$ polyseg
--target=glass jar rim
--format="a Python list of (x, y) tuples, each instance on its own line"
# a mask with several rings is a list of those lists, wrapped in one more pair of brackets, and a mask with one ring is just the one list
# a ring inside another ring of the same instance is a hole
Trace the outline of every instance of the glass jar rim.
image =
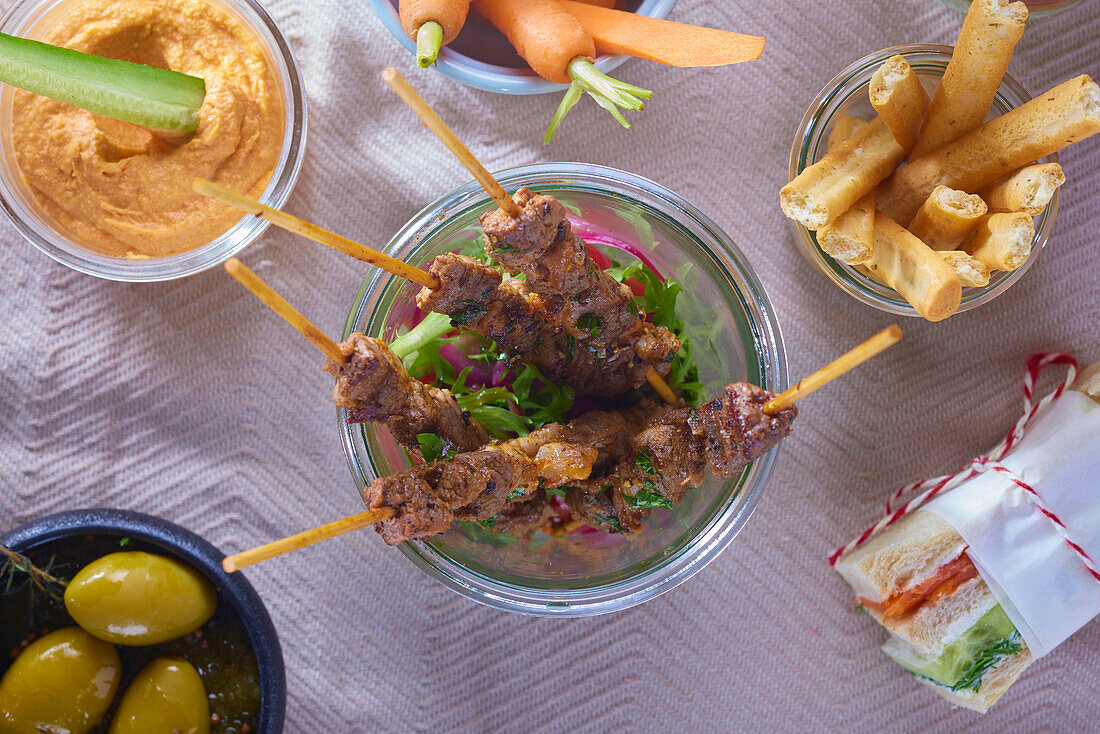
[[(792, 180), (806, 167), (808, 152), (818, 147), (828, 134), (830, 118), (822, 119), (837, 99), (846, 101), (866, 86), (871, 74), (883, 61), (895, 55), (934, 57), (946, 63), (952, 56), (955, 47), (941, 44), (919, 43), (893, 46), (866, 55), (848, 65), (826, 84), (810, 104), (796, 130), (789, 157), (788, 180)], [(920, 314), (910, 305), (885, 286), (878, 288), (851, 267), (828, 256), (820, 249), (811, 233), (801, 224), (789, 219), (789, 225), (801, 254), (817, 269), (844, 291), (860, 302), (893, 315), (920, 318)], [(981, 306), (1005, 292), (1022, 277), (1036, 261), (1049, 238), (1059, 208), (1060, 191), (1056, 190), (1049, 204), (1038, 217), (1030, 258), (1016, 270), (1004, 274), (983, 288), (964, 288), (962, 303), (955, 313), (959, 314)], [(996, 94), (1011, 110), (1030, 100), (1032, 96), (1018, 80), (1006, 72)], [(1057, 153), (1043, 160), (1058, 162)], [(865, 76), (868, 81), (857, 81)]]
[[(471, 600), (502, 610), (540, 616), (578, 617), (612, 612), (642, 603), (682, 583), (715, 558), (744, 526), (757, 505), (771, 476), (780, 446), (753, 464), (751, 481), (747, 480), (738, 494), (706, 520), (699, 532), (676, 554), (634, 576), (615, 583), (576, 590), (542, 589), (505, 583), (472, 571), (425, 544), (405, 543), (397, 546), (407, 557), (436, 580)], [(752, 324), (763, 387), (777, 393), (787, 385), (787, 367), (781, 332), (771, 302), (745, 257), (718, 225), (680, 196), (647, 179), (609, 167), (578, 163), (548, 163), (511, 168), (495, 175), (506, 189), (521, 185), (537, 186), (558, 181), (589, 185), (585, 190), (598, 190), (605, 195), (631, 199), (665, 217), (688, 220), (703, 230), (711, 243), (699, 242), (732, 283), (743, 283), (750, 293), (743, 293), (735, 286)], [(414, 254), (422, 243), (430, 240), (431, 230), (451, 218), (446, 214), (489, 202), (489, 198), (475, 181), (458, 188), (426, 207), (401, 228), (386, 247), (386, 253), (402, 260)], [(394, 276), (376, 270), (357, 292), (345, 326), (344, 337), (374, 319), (381, 295)], [(344, 412), (337, 410), (337, 421), (349, 469), (360, 493), (376, 475), (369, 461), (363, 462)]]
[[(216, 266), (243, 251), (267, 229), (269, 222), (245, 215), (215, 240), (182, 253), (161, 258), (125, 259), (99, 254), (78, 245), (35, 215), (33, 207), (27, 207), (6, 176), (0, 173), (0, 209), (23, 238), (48, 257), (78, 272), (108, 280), (127, 282), (157, 282), (187, 277)], [(307, 136), (308, 120), (300, 67), (291, 47), (276, 23), (257, 0), (203, 0), (228, 8), (244, 21), (262, 44), (273, 65), (273, 73), (282, 90), (284, 105), (284, 128), (279, 160), (275, 164), (271, 178), (259, 201), (278, 209), (286, 203), (296, 183), (303, 161)], [(19, 0), (0, 16), (0, 31), (20, 33), (64, 0)], [(10, 101), (9, 88), (3, 98)]]

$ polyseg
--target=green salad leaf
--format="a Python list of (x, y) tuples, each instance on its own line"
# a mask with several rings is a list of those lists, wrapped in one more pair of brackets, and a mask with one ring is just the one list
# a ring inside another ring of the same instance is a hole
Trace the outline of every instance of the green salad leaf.
[(685, 335), (685, 324), (676, 314), (677, 297), (685, 290), (677, 280), (663, 279), (643, 263), (629, 266), (615, 266), (607, 271), (621, 283), (634, 278), (644, 286), (644, 294), (635, 297), (635, 302), (648, 316), (655, 325), (664, 326), (679, 337), (682, 348), (674, 355), (669, 373), (665, 379), (670, 387), (681, 394), (688, 406), (695, 407), (704, 399), (704, 385), (700, 382), (698, 370), (695, 364), (694, 347), (691, 339)]

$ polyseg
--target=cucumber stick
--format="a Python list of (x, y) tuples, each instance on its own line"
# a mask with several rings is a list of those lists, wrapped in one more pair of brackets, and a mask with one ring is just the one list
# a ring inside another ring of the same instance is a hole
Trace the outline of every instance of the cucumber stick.
[(96, 56), (0, 33), (0, 81), (7, 84), (102, 115), (143, 126), (177, 132), (194, 132), (197, 126), (196, 114), (205, 96), (205, 82), (200, 78), (144, 65)]

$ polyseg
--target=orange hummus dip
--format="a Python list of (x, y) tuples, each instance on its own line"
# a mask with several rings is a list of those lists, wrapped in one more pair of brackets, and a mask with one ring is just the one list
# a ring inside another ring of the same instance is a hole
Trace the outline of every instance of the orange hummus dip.
[(258, 38), (231, 14), (204, 0), (82, 0), (43, 35), (40, 40), (88, 53), (165, 68), (204, 78), (207, 90), (196, 132), (188, 136), (159, 132), (117, 121), (20, 90), (14, 97), (12, 141), (20, 171), (42, 210), (73, 242), (97, 253), (124, 258), (158, 258), (183, 252), (213, 241), (241, 218), (241, 214), (191, 191), (193, 177), (205, 177), (243, 193), (259, 197), (270, 180), (283, 146), (284, 108), (281, 93)]

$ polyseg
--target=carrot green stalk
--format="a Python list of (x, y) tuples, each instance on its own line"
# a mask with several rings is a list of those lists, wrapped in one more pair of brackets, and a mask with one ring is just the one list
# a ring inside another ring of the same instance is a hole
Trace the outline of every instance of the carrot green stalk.
[(631, 125), (618, 109), (620, 108), (639, 111), (644, 109), (644, 100), (651, 98), (652, 91), (614, 79), (599, 71), (591, 60), (583, 57), (576, 57), (568, 64), (568, 71), (572, 82), (550, 123), (544, 138), (544, 143), (550, 143), (565, 116), (577, 103), (585, 93), (589, 94), (597, 104), (606, 110), (626, 129), (630, 129)]
[(177, 72), (87, 54), (31, 40), (0, 34), (0, 81), (55, 100), (61, 101), (104, 116), (148, 127), (177, 132), (194, 132), (197, 127), (197, 113), (205, 97), (205, 84), (202, 79)]
[(430, 21), (421, 25), (416, 34), (416, 59), (418, 68), (427, 68), (435, 63), (442, 46), (443, 34), (442, 26), (438, 22)]

